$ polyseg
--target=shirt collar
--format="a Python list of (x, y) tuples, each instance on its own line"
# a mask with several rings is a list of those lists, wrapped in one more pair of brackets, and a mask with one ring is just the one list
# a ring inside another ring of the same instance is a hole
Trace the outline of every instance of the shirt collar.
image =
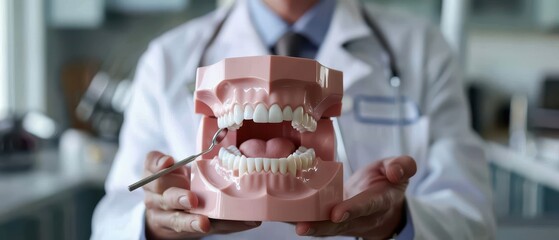
[(279, 39), (283, 35), (290, 30), (305, 36), (314, 44), (318, 47), (321, 45), (328, 30), (335, 7), (337, 1), (333, 0), (321, 0), (296, 21), (293, 25), (290, 26), (261, 0), (249, 0), (249, 9), (252, 21), (258, 33), (267, 47), (273, 47)]

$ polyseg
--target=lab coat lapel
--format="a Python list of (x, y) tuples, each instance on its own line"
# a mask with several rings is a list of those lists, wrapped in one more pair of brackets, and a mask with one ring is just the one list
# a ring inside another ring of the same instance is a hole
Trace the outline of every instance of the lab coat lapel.
[(371, 74), (373, 69), (369, 63), (363, 61), (355, 56), (356, 53), (348, 51), (344, 46), (345, 44), (371, 36), (371, 31), (363, 19), (357, 1), (351, 0), (338, 1), (336, 9), (334, 13), (330, 27), (324, 42), (317, 55), (317, 60), (326, 66), (339, 70), (344, 71), (344, 89), (346, 89), (356, 81), (361, 79)]
[(208, 50), (208, 53), (205, 60), (205, 64), (212, 64), (225, 58), (245, 56), (269, 55), (269, 51), (265, 46), (257, 32), (252, 22), (248, 8), (248, 4), (246, 0), (241, 0), (236, 2), (230, 14), (224, 23), (220, 32)]

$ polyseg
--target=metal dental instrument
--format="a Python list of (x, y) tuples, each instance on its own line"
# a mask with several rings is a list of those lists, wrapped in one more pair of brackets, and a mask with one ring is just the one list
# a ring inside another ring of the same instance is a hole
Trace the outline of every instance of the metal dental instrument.
[(189, 163), (196, 159), (198, 157), (209, 152), (218, 144), (224, 139), (228, 132), (228, 128), (220, 128), (213, 136), (211, 144), (209, 148), (197, 154), (188, 157), (182, 160), (167, 168), (163, 169), (156, 173), (150, 176), (144, 178), (133, 184), (128, 186), (129, 191), (132, 191), (164, 175), (179, 168), (180, 167)]

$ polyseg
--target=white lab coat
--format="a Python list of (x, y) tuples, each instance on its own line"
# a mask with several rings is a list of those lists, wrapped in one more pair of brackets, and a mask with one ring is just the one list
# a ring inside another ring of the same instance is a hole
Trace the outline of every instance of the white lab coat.
[[(369, 11), (392, 47), (402, 78), (401, 93), (419, 108), (421, 115), (417, 121), (403, 128), (407, 153), (418, 161), (418, 173), (412, 179), (406, 194), (416, 239), (493, 239), (495, 227), (488, 169), (480, 143), (469, 127), (469, 114), (458, 69), (450, 49), (437, 29), (416, 19), (388, 14), (374, 6)], [(106, 195), (95, 210), (93, 222), (93, 239), (140, 239), (143, 235), (144, 210), (142, 189), (129, 194), (127, 186), (142, 177), (143, 164), (147, 151), (158, 150), (180, 159), (195, 152), (199, 117), (193, 114), (193, 99), (190, 89), (203, 46), (220, 20), (224, 17), (226, 10), (222, 9), (182, 25), (153, 41), (140, 61), (137, 70), (132, 101), (127, 111), (121, 134), (120, 148), (106, 183)], [(344, 72), (345, 110), (340, 120), (352, 170), (379, 159), (400, 154), (398, 144), (394, 144), (394, 126), (358, 122), (355, 117), (355, 108), (347, 108), (355, 96), (394, 96), (394, 91), (387, 82), (387, 54), (379, 45), (377, 39), (361, 17), (358, 3), (353, 0), (338, 2), (327, 36), (317, 55), (317, 60), (324, 65)], [(212, 45), (204, 55), (204, 64), (211, 64), (227, 57), (262, 55), (269, 54), (251, 23), (245, 1), (238, 1)], [(293, 226), (282, 223), (265, 223), (257, 229), (227, 236), (236, 239), (295, 239), (296, 235)], [(360, 105), (361, 114), (391, 115), (395, 108), (367, 102)], [(405, 107), (404, 117), (413, 117), (413, 107)]]

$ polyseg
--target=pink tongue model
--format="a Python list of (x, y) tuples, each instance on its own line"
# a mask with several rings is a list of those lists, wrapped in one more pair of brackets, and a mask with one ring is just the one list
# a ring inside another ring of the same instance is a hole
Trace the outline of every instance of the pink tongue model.
[(295, 146), (290, 140), (286, 138), (279, 137), (275, 138), (266, 141), (258, 139), (250, 139), (242, 143), (239, 148), (244, 156), (252, 158), (256, 157), (273, 158), (283, 158), (288, 156), (295, 151)]

